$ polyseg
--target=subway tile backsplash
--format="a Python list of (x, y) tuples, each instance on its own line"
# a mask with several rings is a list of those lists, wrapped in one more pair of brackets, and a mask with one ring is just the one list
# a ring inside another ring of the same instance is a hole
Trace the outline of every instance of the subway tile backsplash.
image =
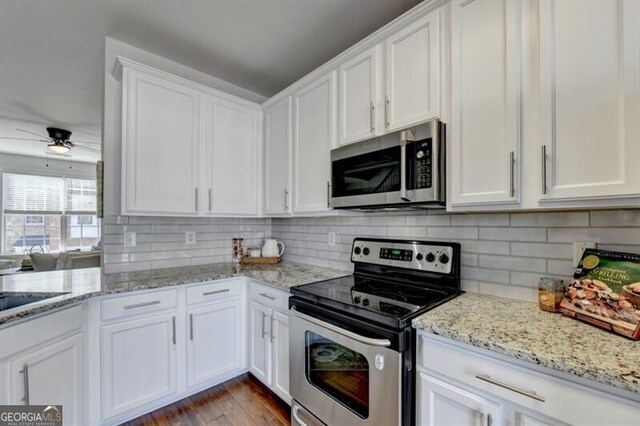
[[(584, 211), (515, 213), (448, 214), (436, 211), (417, 212), (361, 213), (340, 217), (272, 219), (271, 230), (273, 237), (284, 241), (287, 246), (285, 258), (292, 261), (347, 270), (351, 270), (350, 257), (351, 240), (357, 236), (365, 236), (443, 240), (460, 242), (462, 246), (462, 284), (463, 290), (532, 301), (536, 300), (537, 283), (540, 276), (553, 276), (568, 279), (573, 271), (572, 243), (579, 241), (596, 241), (599, 248), (640, 253), (640, 210), (614, 210), (610, 211)], [(328, 246), (328, 232), (336, 232), (336, 246)]]
[[(351, 243), (356, 236), (426, 239), (456, 241), (462, 243), (462, 285), (464, 290), (519, 299), (535, 301), (539, 276), (555, 276), (567, 279), (572, 273), (572, 243), (576, 241), (596, 241), (600, 248), (640, 253), (640, 210), (611, 210), (607, 211), (590, 211), (515, 213), (447, 214), (439, 211), (417, 211), (370, 213), (349, 213), (335, 217), (255, 219), (134, 217), (112, 216), (104, 220), (104, 273), (119, 274), (163, 268), (227, 262), (231, 260), (231, 238), (243, 237), (245, 245), (260, 245), (268, 234), (286, 243), (285, 260), (351, 271), (352, 266), (349, 260)], [(124, 248), (124, 233), (128, 231), (136, 232), (137, 247)], [(186, 230), (196, 231), (196, 245), (185, 244)], [(336, 232), (336, 246), (328, 246), (328, 232)]]

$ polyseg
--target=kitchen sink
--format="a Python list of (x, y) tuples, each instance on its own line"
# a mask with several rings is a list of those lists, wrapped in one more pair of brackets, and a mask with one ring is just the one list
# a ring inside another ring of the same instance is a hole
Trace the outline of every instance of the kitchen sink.
[(0, 294), (0, 311), (2, 311), (28, 304), (44, 300), (58, 296), (63, 295), (68, 293), (44, 293), (30, 294), (18, 293), (4, 292)]

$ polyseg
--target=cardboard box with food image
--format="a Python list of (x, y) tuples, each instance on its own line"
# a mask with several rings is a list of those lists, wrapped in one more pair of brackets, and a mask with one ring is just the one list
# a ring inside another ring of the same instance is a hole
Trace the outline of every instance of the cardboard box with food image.
[(560, 309), (563, 314), (583, 321), (593, 325), (636, 340), (640, 339), (640, 255), (634, 254), (593, 249), (586, 249), (561, 302)]

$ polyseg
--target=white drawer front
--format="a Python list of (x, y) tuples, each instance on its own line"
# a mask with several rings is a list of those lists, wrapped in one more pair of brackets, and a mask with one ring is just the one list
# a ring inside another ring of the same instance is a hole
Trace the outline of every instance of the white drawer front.
[(188, 287), (186, 291), (186, 300), (188, 305), (220, 300), (239, 296), (241, 293), (242, 279), (232, 279), (206, 283)]
[(460, 383), (481, 391), (488, 395), (495, 396), (558, 420), (572, 424), (634, 424), (640, 416), (640, 406), (635, 406), (619, 398), (610, 397), (605, 394), (568, 381), (557, 378), (532, 370), (527, 369), (468, 350), (448, 345), (422, 336), (419, 340), (420, 357), (418, 361), (421, 368), (451, 378)]
[(288, 311), (288, 301), (290, 294), (288, 291), (282, 290), (266, 285), (255, 282), (251, 282), (250, 287), (250, 298), (264, 305), (284, 311)]
[(176, 296), (176, 289), (171, 290), (155, 291), (147, 291), (143, 293), (125, 295), (106, 299), (101, 302), (102, 320), (105, 321), (122, 318), (126, 318), (138, 315), (156, 312), (176, 307), (177, 303)]

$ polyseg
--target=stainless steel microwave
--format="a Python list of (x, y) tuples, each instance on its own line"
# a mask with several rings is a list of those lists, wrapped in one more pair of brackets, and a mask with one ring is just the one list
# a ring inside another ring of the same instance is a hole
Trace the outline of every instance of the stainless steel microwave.
[(413, 128), (335, 149), (331, 151), (331, 204), (334, 209), (375, 209), (405, 207), (442, 207), (445, 203), (445, 126), (442, 122), (436, 120)]

